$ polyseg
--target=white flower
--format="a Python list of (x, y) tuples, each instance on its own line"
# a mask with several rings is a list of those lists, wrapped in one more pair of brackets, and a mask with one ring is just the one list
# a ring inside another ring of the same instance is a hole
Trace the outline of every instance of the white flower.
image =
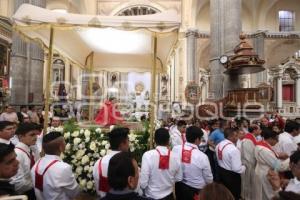
[(104, 137), (104, 134), (101, 134), (100, 137)]
[(81, 139), (79, 138), (75, 138), (73, 141), (74, 145), (78, 145), (81, 141)]
[(85, 155), (84, 157), (83, 155), (81, 162), (83, 165), (89, 162), (89, 156)]
[(90, 132), (87, 128), (84, 132), (85, 137), (90, 137), (91, 132)]
[(79, 131), (75, 131), (70, 135), (73, 137), (78, 137), (79, 135)]
[(80, 186), (83, 188), (85, 188), (87, 181), (84, 179), (83, 178), (80, 182)]
[(89, 171), (87, 172), (92, 173), (93, 171), (93, 167), (89, 167)]
[(87, 164), (84, 168), (85, 173), (87, 171), (89, 171), (89, 167), (90, 168)]
[(111, 125), (109, 128), (110, 132), (111, 131), (116, 127), (113, 125)]
[(64, 134), (64, 138), (67, 139), (69, 138), (71, 134), (69, 133), (71, 132), (67, 132)]
[(80, 132), (81, 134), (84, 133), (84, 129), (80, 129)]
[(81, 149), (85, 148), (84, 147), (84, 146), (81, 142), (81, 145), (80, 143), (78, 147)]
[(68, 151), (71, 149), (71, 144), (69, 143), (67, 143), (65, 147), (65, 150)]
[(80, 165), (79, 167), (77, 167), (75, 171), (77, 173), (75, 174), (81, 175), (82, 173), (83, 169)]
[(79, 159), (85, 154), (85, 150), (78, 150), (76, 153), (76, 158)]
[(105, 145), (105, 149), (108, 150), (110, 148), (110, 144), (109, 143)]
[(95, 151), (96, 147), (96, 143), (92, 141), (90, 144), (89, 148), (93, 151)]
[(57, 131), (63, 133), (63, 128), (64, 127), (60, 126), (54, 129)]
[(130, 146), (130, 151), (133, 152), (135, 151), (135, 149), (133, 145), (131, 148)]
[(90, 137), (86, 137), (85, 140), (86, 144), (87, 143), (90, 141)]
[(94, 185), (92, 181), (88, 181), (86, 185), (87, 189), (92, 189)]
[(105, 140), (103, 140), (101, 144), (104, 146), (109, 143)]
[(102, 149), (100, 152), (100, 154), (102, 157), (106, 155), (106, 150)]
[(97, 133), (101, 133), (102, 130), (99, 128), (98, 128), (94, 131)]

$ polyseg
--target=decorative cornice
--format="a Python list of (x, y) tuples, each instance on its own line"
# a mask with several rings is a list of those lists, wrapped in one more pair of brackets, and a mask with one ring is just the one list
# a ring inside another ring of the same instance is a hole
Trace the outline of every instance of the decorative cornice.
[(260, 31), (256, 31), (258, 32), (250, 33), (245, 33), (247, 39), (248, 38), (254, 38), (261, 37), (269, 39), (300, 39), (300, 33), (299, 31), (287, 32), (278, 32)]

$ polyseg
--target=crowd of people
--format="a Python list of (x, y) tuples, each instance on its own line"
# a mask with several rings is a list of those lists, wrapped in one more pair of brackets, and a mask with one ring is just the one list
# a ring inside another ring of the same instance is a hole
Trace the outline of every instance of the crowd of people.
[[(278, 115), (271, 118), (264, 117), (259, 120), (250, 122), (246, 119), (240, 118), (229, 120), (217, 119), (209, 121), (200, 121), (169, 120), (154, 132), (155, 148), (143, 153), (140, 166), (129, 151), (129, 129), (120, 127), (111, 130), (108, 135), (111, 151), (95, 163), (93, 169), (93, 176), (98, 197), (105, 200), (127, 200), (144, 199), (167, 200), (197, 200), (201, 199), (210, 200), (237, 200), (300, 199), (300, 124), (295, 120), (285, 120)], [(71, 166), (63, 161), (60, 157), (66, 146), (62, 133), (58, 132), (43, 133), (41, 126), (29, 117), (29, 121), (21, 110), (23, 117), (22, 123), (17, 124), (14, 120), (16, 116), (10, 115), (0, 116), (0, 195), (25, 195), (30, 199), (60, 200), (76, 198), (81, 191)], [(59, 123), (54, 119), (51, 124), (58, 127)]]

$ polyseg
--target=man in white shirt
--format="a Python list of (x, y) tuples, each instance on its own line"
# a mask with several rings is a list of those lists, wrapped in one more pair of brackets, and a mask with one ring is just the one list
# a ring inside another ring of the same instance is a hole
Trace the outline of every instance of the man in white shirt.
[(38, 133), (39, 135), (39, 128), (37, 124), (31, 123), (23, 123), (25, 124), (20, 124), (16, 132), (16, 136), (17, 135), (19, 139), (19, 143), (16, 145), (15, 150), (17, 156), (17, 160), (18, 160), (20, 164), (19, 165), (18, 173), (13, 177), (11, 183), (15, 185), (15, 189), (17, 194), (21, 195), (25, 195), (27, 196), (29, 200), (36, 200), (30, 171), (34, 164), (36, 159), (35, 160), (34, 154), (30, 146), (35, 145), (37, 138)]
[(170, 136), (171, 142), (171, 146), (174, 147), (177, 145), (181, 145), (185, 143), (186, 141), (185, 131), (186, 129), (186, 122), (184, 120), (180, 120), (177, 122), (177, 126), (171, 129), (170, 130)]
[(210, 164), (207, 156), (197, 148), (201, 141), (203, 134), (202, 130), (198, 127), (194, 126), (187, 127), (186, 136), (187, 142), (184, 144), (175, 146), (172, 151), (181, 161), (181, 165), (183, 173), (183, 180), (175, 184), (176, 200), (182, 200), (199, 199), (199, 191), (206, 185), (213, 182), (213, 176), (211, 170)]
[(216, 146), (216, 153), (218, 164), (218, 170), (220, 178), (220, 182), (230, 190), (236, 200), (240, 200), (241, 190), (241, 174), (245, 172), (246, 167), (242, 165), (241, 158), (241, 154), (239, 150), (236, 146), (236, 143), (238, 139), (238, 129), (228, 128), (227, 127), (224, 131), (224, 135), (225, 139)]
[(112, 156), (113, 156), (121, 151), (123, 151), (127, 152), (129, 149), (129, 137), (128, 139), (129, 129), (127, 128), (115, 128), (108, 134), (111, 151), (106, 155), (98, 160), (95, 164), (93, 168), (93, 177), (95, 182), (96, 192), (102, 199), (110, 189), (108, 182), (107, 175), (109, 162)]
[(158, 200), (173, 200), (173, 189), (175, 182), (178, 182), (182, 180), (182, 174), (181, 165), (180, 161), (174, 153), (170, 151), (169, 146), (169, 141), (170, 137), (168, 131), (164, 128), (160, 128), (155, 131), (155, 135), (154, 139), (156, 144), (156, 149), (151, 150), (144, 153), (142, 159), (141, 171), (140, 178), (140, 186), (144, 192), (147, 197)]
[(31, 174), (35, 189), (36, 198), (39, 200), (70, 200), (75, 198), (80, 192), (80, 188), (78, 184), (72, 171), (72, 167), (68, 164), (62, 161), (60, 155), (65, 149), (65, 140), (60, 132), (50, 132), (43, 137), (43, 148), (46, 155), (36, 162), (31, 171)]
[(9, 144), (10, 144), (11, 140), (14, 135), (15, 129), (15, 124), (13, 122), (7, 121), (0, 121), (0, 143)]
[(12, 106), (8, 105), (5, 110), (5, 112), (3, 112), (0, 116), (0, 121), (8, 121), (16, 123), (18, 122), (18, 117)]
[(278, 153), (285, 153), (289, 156), (294, 152), (297, 150), (297, 145), (294, 140), (294, 136), (295, 137), (299, 135), (299, 129), (300, 127), (298, 123), (294, 121), (287, 121), (286, 125), (285, 126), (285, 132), (281, 133), (279, 136), (279, 142), (275, 145), (274, 150)]

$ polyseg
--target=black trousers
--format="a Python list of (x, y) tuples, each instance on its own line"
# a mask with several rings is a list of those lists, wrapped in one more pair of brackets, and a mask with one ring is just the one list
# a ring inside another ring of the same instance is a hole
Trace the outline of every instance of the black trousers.
[(161, 199), (158, 200), (174, 200), (174, 197), (172, 192), (171, 194), (170, 194), (167, 196)]
[(28, 200), (36, 200), (36, 198), (35, 194), (34, 189), (32, 189), (30, 190), (25, 192), (24, 195), (26, 195), (28, 198)]
[(199, 195), (200, 190), (189, 186), (181, 182), (177, 182), (176, 184), (175, 182), (175, 188), (176, 200), (194, 200), (195, 195)]
[(239, 200), (241, 195), (241, 175), (237, 173), (227, 170), (219, 166), (218, 165), (218, 169), (220, 180), (220, 182), (231, 192), (235, 199), (235, 200)]

